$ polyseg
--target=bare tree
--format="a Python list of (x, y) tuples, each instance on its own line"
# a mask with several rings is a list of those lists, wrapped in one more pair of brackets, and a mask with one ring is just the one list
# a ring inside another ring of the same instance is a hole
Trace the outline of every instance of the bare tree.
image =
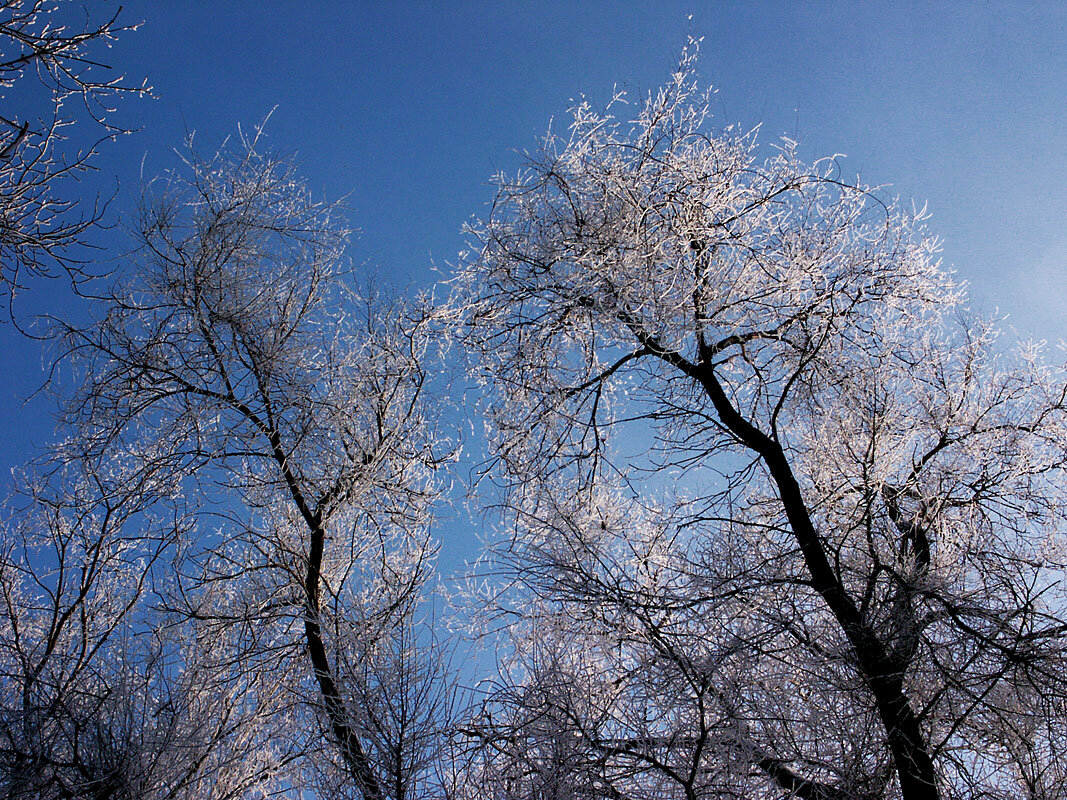
[[(457, 714), (456, 690), (447, 647), (436, 639), (432, 624), (405, 610), (382, 631), (379, 623), (367, 621), (361, 629), (380, 630), (375, 636), (347, 634), (351, 645), (338, 672), (345, 676), (345, 688), (364, 739), (369, 761), (377, 766), (381, 789), (386, 798), (448, 797), (445, 775), (453, 759), (447, 748)], [(365, 795), (352, 773), (351, 768), (334, 758), (320, 756), (312, 760), (318, 795), (326, 800)], [(349, 630), (357, 632), (361, 630), (358, 620), (348, 620)]]
[(0, 790), (6, 798), (139, 798), (209, 798), (223, 800), (244, 796), (247, 789), (267, 787), (277, 769), (271, 742), (258, 720), (276, 700), (248, 675), (241, 682), (227, 681), (216, 654), (225, 643), (201, 629), (169, 622), (151, 608), (150, 598), (165, 585), (179, 541), (190, 532), (174, 525), (177, 508), (153, 491), (102, 496), (93, 474), (65, 469), (26, 493), (18, 517), (5, 524), (0, 570), (2, 644), (0, 652)]
[[(109, 47), (118, 36), (136, 27), (119, 21), (119, 6), (108, 10), (104, 4), (89, 6), (67, 0), (3, 0), (0, 4), (0, 89), (7, 102), (0, 120), (0, 295), (9, 303), (28, 277), (67, 274), (76, 286), (87, 276), (85, 256), (77, 251), (87, 233), (100, 221), (103, 210), (99, 202), (80, 197), (74, 180), (90, 168), (100, 144), (126, 131), (112, 120), (113, 104), (120, 94), (145, 94), (147, 86), (129, 83), (100, 61), (100, 49)], [(92, 130), (87, 144), (71, 144), (71, 126), (78, 123), (78, 132)]]
[(290, 697), (288, 743), (298, 751), (322, 750), (312, 735), (320, 725), (351, 785), (367, 799), (412, 797), (424, 768), (422, 749), (436, 716), (423, 710), (433, 668), (414, 665), (422, 652), (411, 639), (437, 548), (427, 530), (439, 485), (435, 472), (446, 452), (428, 412), (424, 364), (431, 342), (425, 312), (358, 288), (342, 256), (348, 233), (335, 206), (313, 201), (289, 162), (260, 155), (254, 137), (205, 160), (193, 155), (143, 204), (140, 263), (135, 276), (114, 291), (99, 322), (86, 330), (64, 329), (84, 382), (66, 414), (78, 460), (125, 457), (108, 483), (121, 488), (162, 481), (194, 509), (182, 524), (198, 531), (186, 556), (197, 567), (186, 569), (167, 600), (170, 611), (235, 640), (227, 659), (236, 686), (250, 674), (268, 678)]
[(693, 81), (694, 44), (667, 85), (630, 112), (621, 95), (603, 113), (579, 103), (568, 131), (550, 134), (516, 178), (501, 178), (491, 216), (470, 228), (474, 246), (455, 280), (474, 374), (489, 385), (486, 407), (494, 456), (489, 468), (509, 530), (494, 560), (513, 580), (488, 599), (512, 632), (510, 664), (467, 729), (481, 749), (479, 772), (498, 797), (774, 797), (829, 798), (1054, 797), (1063, 794), (1062, 746), (1067, 695), (1067, 612), (1063, 582), (1066, 439), (1064, 371), (1048, 366), (1040, 347), (1005, 345), (994, 326), (969, 317), (961, 288), (941, 269), (921, 218), (842, 178), (835, 160), (804, 164), (789, 140), (762, 159), (753, 135), (709, 129), (708, 97)]

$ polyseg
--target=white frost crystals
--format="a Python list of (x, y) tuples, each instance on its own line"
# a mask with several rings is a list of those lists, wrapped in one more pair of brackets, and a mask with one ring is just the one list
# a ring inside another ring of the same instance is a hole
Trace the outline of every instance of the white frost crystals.
[[(440, 490), (435, 472), (445, 447), (437, 434), (425, 393), (426, 312), (359, 290), (342, 256), (347, 232), (334, 206), (313, 201), (289, 162), (261, 155), (253, 137), (204, 160), (193, 154), (142, 206), (138, 271), (99, 301), (99, 318), (87, 328), (57, 323), (79, 383), (63, 414), (69, 438), (45, 461), (45, 484), (59, 490), (67, 472), (87, 485), (73, 511), (104, 519), (89, 534), (82, 559), (53, 544), (82, 573), (83, 588), (52, 592), (49, 574), (29, 572), (20, 579), (48, 600), (40, 614), (74, 618), (118, 587), (106, 569), (110, 541), (126, 542), (139, 584), (123, 593), (130, 602), (105, 621), (116, 630), (154, 628), (161, 640), (157, 651), (134, 648), (123, 658), (133, 686), (152, 684), (153, 692), (126, 698), (103, 686), (121, 713), (156, 719), (146, 701), (170, 685), (204, 692), (222, 704), (214, 711), (191, 694), (171, 701), (194, 704), (208, 719), (189, 723), (197, 741), (166, 743), (150, 776), (102, 765), (99, 776), (80, 763), (100, 749), (92, 741), (21, 789), (17, 770), (0, 774), (9, 793), (46, 797), (241, 797), (311, 779), (373, 798), (387, 796), (381, 788), (421, 780), (434, 706), (422, 698), (439, 677), (415, 644), (420, 610), (437, 547), (428, 532), (430, 509)], [(94, 646), (98, 633), (71, 642), (88, 663), (53, 700), (64, 703), (112, 652)], [(122, 726), (105, 729), (120, 764), (144, 761), (137, 738)], [(25, 702), (12, 695), (3, 717), (17, 728), (27, 720)], [(24, 677), (9, 673), (10, 687), (36, 685), (35, 668)], [(310, 761), (308, 755), (324, 748), (338, 756)], [(146, 548), (153, 558), (147, 567), (136, 555)], [(24, 614), (10, 601), (11, 623)], [(170, 746), (192, 753), (186, 764)], [(149, 528), (144, 515), (163, 518)]]
[[(581, 103), (567, 136), (549, 135), (518, 177), (501, 180), (491, 215), (469, 229), (475, 245), (456, 278), (466, 315), (461, 335), (485, 386), (498, 495), (512, 532), (496, 556), (514, 581), (501, 600), (513, 617), (515, 664), (488, 697), (479, 724), (486, 780), (514, 796), (536, 796), (547, 780), (600, 796), (715, 797), (1058, 797), (1067, 789), (1056, 744), (1067, 734), (1067, 608), (1058, 561), (1064, 531), (1065, 373), (999, 343), (994, 327), (969, 318), (962, 291), (941, 268), (920, 217), (842, 180), (834, 160), (805, 165), (788, 141), (762, 161), (754, 137), (710, 130), (707, 95), (695, 87), (692, 47), (671, 82), (624, 122), (620, 97), (602, 115)], [(642, 528), (652, 522), (659, 552), (652, 582)], [(649, 455), (635, 460), (628, 452), (635, 437), (653, 442)], [(673, 489), (664, 475), (685, 475)]]
[[(942, 270), (922, 217), (842, 178), (834, 158), (806, 165), (791, 141), (763, 151), (751, 135), (716, 130), (693, 76), (695, 45), (665, 87), (634, 108), (618, 95), (603, 113), (582, 102), (566, 134), (551, 134), (516, 177), (504, 180), (440, 301), (397, 301), (360, 285), (344, 256), (349, 230), (337, 206), (314, 199), (288, 160), (264, 154), (257, 133), (204, 160), (191, 152), (173, 174), (149, 186), (137, 218), (129, 269), (87, 299), (92, 324), (54, 323), (63, 440), (28, 468), (19, 494), (6, 505), (0, 561), (0, 795), (17, 799), (251, 800), (278, 796), (373, 800), (607, 800), (1019, 798), (1057, 800), (1067, 795), (1067, 598), (1064, 591), (1067, 377), (1036, 345), (1020, 347), (966, 309), (963, 288)], [(471, 502), (491, 512), (488, 551), (473, 571), (475, 605), (447, 610), (435, 587), (435, 513), (464, 472), (474, 473)], [(454, 368), (462, 355), (478, 409), (438, 395)], [(441, 618), (484, 649), (453, 670)], [(485, 421), (467, 465), (449, 477), (463, 420)]]

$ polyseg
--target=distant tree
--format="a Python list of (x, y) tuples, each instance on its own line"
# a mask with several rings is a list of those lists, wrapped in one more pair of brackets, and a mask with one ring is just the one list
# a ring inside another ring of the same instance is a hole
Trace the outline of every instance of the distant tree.
[(1064, 370), (1048, 366), (1038, 345), (1013, 346), (966, 311), (963, 291), (940, 266), (921, 215), (882, 200), (876, 191), (844, 180), (834, 159), (804, 164), (789, 140), (761, 159), (753, 134), (710, 130), (708, 96), (694, 85), (692, 46), (668, 84), (631, 112), (621, 95), (602, 113), (581, 102), (566, 133), (551, 133), (517, 176), (502, 179), (490, 216), (470, 229), (474, 245), (456, 280), (463, 316), (457, 321), (477, 378), (486, 384), (492, 459), (487, 469), (509, 528), (491, 563), (511, 579), (487, 598), (512, 642), (503, 670), (465, 729), (479, 747), (471, 778), (484, 797), (515, 798), (1055, 798), (1067, 793), (1067, 599), (1064, 586), (1067, 436)]
[[(113, 102), (122, 94), (144, 94), (148, 87), (129, 82), (101, 61), (102, 53), (120, 35), (136, 27), (119, 20), (120, 7), (105, 3), (84, 4), (66, 0), (1, 0), (0, 5), (0, 91), (6, 100), (0, 116), (0, 298), (9, 303), (28, 277), (65, 274), (77, 285), (88, 276), (86, 258), (76, 250), (87, 234), (101, 219), (102, 209), (98, 202), (81, 196), (75, 182), (80, 174), (90, 169), (99, 145), (126, 130), (113, 121)], [(91, 130), (86, 144), (70, 145), (70, 128), (76, 124), (80, 133)]]

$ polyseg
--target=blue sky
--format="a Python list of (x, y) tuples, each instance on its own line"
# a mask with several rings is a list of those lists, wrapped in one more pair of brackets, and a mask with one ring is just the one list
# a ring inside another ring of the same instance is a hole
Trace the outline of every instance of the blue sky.
[[(661, 2), (390, 3), (372, 2), (133, 2), (123, 4), (127, 21), (145, 20), (141, 30), (120, 38), (105, 58), (132, 79), (148, 78), (156, 98), (124, 104), (119, 117), (140, 131), (107, 147), (86, 190), (119, 188), (111, 210), (119, 223), (133, 206), (141, 181), (172, 165), (186, 131), (194, 129), (200, 146), (209, 151), (240, 124), (254, 124), (276, 107), (267, 130), (270, 144), (282, 152), (296, 152), (311, 186), (328, 197), (346, 196), (353, 225), (363, 231), (351, 254), (402, 284), (429, 285), (432, 263), (444, 267), (462, 246), (459, 227), (491, 199), (490, 175), (519, 165), (521, 156), (580, 93), (604, 102), (615, 85), (640, 94), (665, 79), (689, 33), (704, 36), (700, 74), (715, 87), (718, 124), (762, 125), (762, 141), (790, 134), (810, 159), (842, 152), (845, 172), (930, 208), (932, 229), (944, 239), (943, 260), (972, 284), (974, 306), (989, 312), (998, 306), (1021, 331), (1054, 341), (1065, 335), (1063, 304), (1067, 279), (1067, 3)], [(0, 326), (0, 469), (21, 463), (51, 437), (50, 399), (42, 394), (22, 403), (42, 379), (40, 348)], [(25, 300), (28, 310), (55, 303), (45, 290)]]

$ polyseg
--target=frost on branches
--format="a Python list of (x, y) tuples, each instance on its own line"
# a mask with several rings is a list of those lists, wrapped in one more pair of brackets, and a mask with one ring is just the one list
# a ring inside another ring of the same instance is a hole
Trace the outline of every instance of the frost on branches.
[[(751, 134), (714, 130), (693, 76), (694, 45), (667, 86), (634, 110), (620, 94), (603, 113), (584, 103), (500, 191), (453, 280), (451, 301), (438, 309), (360, 288), (343, 256), (348, 233), (337, 207), (314, 200), (288, 161), (263, 155), (254, 136), (205, 159), (194, 153), (142, 203), (132, 269), (93, 300), (93, 324), (54, 323), (63, 439), (27, 471), (0, 524), (0, 796), (23, 799), (250, 800), (276, 796), (383, 800), (964, 799), (1060, 800), (1067, 795), (1066, 378), (1038, 346), (1017, 346), (966, 310), (963, 289), (942, 270), (921, 218), (842, 178), (834, 159), (805, 164), (787, 140), (765, 157)], [(461, 341), (482, 390), (489, 454), (478, 489), (503, 513), (504, 535), (492, 540), (476, 616), (457, 619), (497, 634), (502, 661), (463, 696), (426, 615), (437, 545), (428, 533), (454, 451), (430, 388), (446, 374), (441, 322)], [(31, 241), (0, 277), (0, 294), (10, 298), (20, 275), (68, 266)], [(0, 180), (34, 145), (0, 129)], [(0, 40), (12, 11), (51, 8), (49, 3), (0, 3)]]
[(619, 95), (603, 113), (580, 103), (567, 133), (552, 133), (514, 178), (502, 178), (490, 216), (470, 229), (474, 245), (456, 280), (473, 372), (486, 386), (492, 470), (510, 532), (493, 557), (512, 582), (494, 589), (500, 619), (508, 623), (512, 655), (465, 731), (481, 747), (474, 779), (488, 796), (504, 798), (1055, 798), (1067, 795), (1067, 609), (1063, 583), (1066, 438), (1064, 372), (1047, 366), (1039, 347), (1013, 347), (966, 311), (963, 291), (940, 267), (922, 218), (841, 177), (835, 160), (803, 163), (788, 140), (764, 158), (753, 136), (710, 128), (707, 97), (693, 80), (693, 46), (668, 84), (635, 110)]
[(4, 521), (0, 570), (0, 795), (11, 800), (198, 798), (236, 798), (272, 771), (273, 746), (256, 720), (277, 704), (277, 697), (258, 693), (254, 680), (235, 682), (225, 659), (228, 632), (179, 627), (174, 614), (145, 613), (152, 586), (163, 587), (175, 541), (187, 532), (174, 525), (179, 506), (152, 492), (136, 490), (100, 495), (100, 475), (86, 463), (75, 469), (62, 469), (28, 487), (14, 519)]
[(94, 269), (85, 247), (87, 234), (102, 220), (102, 204), (80, 202), (77, 180), (92, 168), (99, 145), (127, 131), (113, 121), (114, 104), (121, 95), (146, 95), (147, 85), (130, 83), (101, 62), (102, 50), (110, 47), (117, 37), (137, 27), (120, 21), (121, 6), (111, 10), (66, 0), (0, 0), (0, 96), (5, 100), (0, 119), (0, 300), (9, 304), (33, 277), (66, 275), (76, 287), (90, 277)]
[[(322, 797), (405, 798), (428, 780), (433, 741), (440, 720), (441, 672), (420, 630), (420, 611), (437, 548), (427, 532), (430, 510), (441, 489), (435, 473), (444, 450), (427, 403), (425, 366), (431, 343), (424, 311), (359, 289), (342, 255), (347, 233), (334, 206), (313, 201), (289, 162), (259, 154), (254, 140), (243, 140), (206, 160), (191, 154), (171, 178), (154, 186), (142, 208), (138, 270), (99, 302), (97, 320), (86, 329), (59, 324), (78, 386), (63, 415), (68, 438), (43, 464), (41, 482), (60, 501), (37, 540), (53, 554), (11, 552), (0, 567), (7, 592), (4, 625), (23, 634), (5, 651), (0, 731), (0, 786), (7, 797), (255, 798), (317, 785)], [(83, 488), (80, 501), (68, 488), (67, 474)], [(88, 741), (99, 727), (107, 747)], [(56, 724), (33, 729), (41, 716)]]

